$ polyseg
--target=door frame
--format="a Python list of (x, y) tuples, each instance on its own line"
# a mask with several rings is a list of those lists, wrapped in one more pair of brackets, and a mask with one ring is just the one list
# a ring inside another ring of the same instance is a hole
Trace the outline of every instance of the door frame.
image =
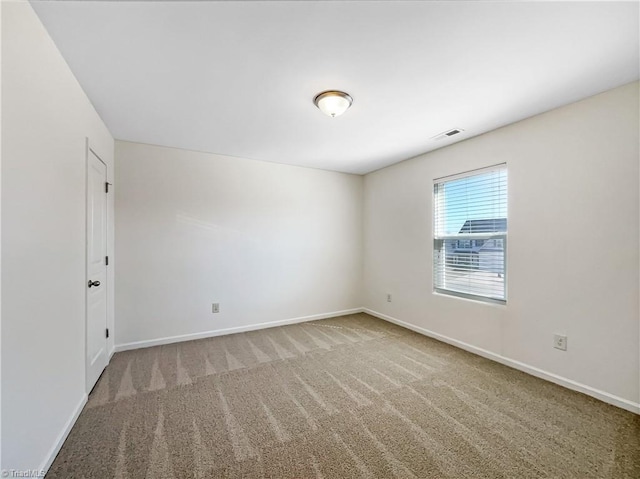
[[(89, 213), (88, 209), (89, 191), (89, 163), (90, 155), (93, 154), (105, 167), (105, 181), (108, 182), (108, 178), (109, 168), (107, 164), (91, 145), (88, 137), (85, 137), (85, 268), (84, 293), (85, 306), (84, 329), (84, 358), (85, 380), (85, 389), (87, 394), (89, 394), (97, 382), (91, 386), (89, 382), (88, 348), (89, 340), (88, 336), (89, 330), (88, 326), (89, 314), (88, 288), (86, 286), (89, 279), (88, 275), (89, 257), (89, 247), (88, 243), (89, 235)], [(105, 331), (109, 326), (109, 315), (110, 311), (109, 300), (110, 285), (108, 268), (105, 275), (105, 292), (106, 316)], [(106, 204), (106, 212), (104, 237), (108, 257), (109, 246), (108, 242), (109, 238), (110, 226), (109, 203), (107, 197)], [(105, 347), (107, 358), (107, 367), (110, 361), (111, 355), (108, 347), (109, 341), (105, 335)], [(110, 336), (114, 333), (110, 330)]]

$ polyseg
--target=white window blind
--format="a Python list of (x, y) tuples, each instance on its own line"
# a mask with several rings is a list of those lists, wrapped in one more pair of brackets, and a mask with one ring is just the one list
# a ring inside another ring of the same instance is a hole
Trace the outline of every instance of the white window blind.
[(486, 299), (502, 302), (506, 301), (507, 198), (507, 173), (506, 164), (449, 177), (434, 180), (434, 289), (440, 292), (478, 299)]

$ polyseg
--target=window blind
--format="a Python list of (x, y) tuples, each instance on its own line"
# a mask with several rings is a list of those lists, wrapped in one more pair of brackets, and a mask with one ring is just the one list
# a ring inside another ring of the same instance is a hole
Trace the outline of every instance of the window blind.
[(480, 299), (488, 299), (502, 302), (506, 302), (506, 260), (507, 232), (507, 170), (505, 164), (450, 177), (434, 180), (434, 287), (436, 291)]

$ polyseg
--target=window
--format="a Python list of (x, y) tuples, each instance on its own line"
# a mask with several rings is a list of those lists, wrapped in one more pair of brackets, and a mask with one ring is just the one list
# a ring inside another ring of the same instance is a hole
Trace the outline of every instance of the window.
[(450, 177), (434, 180), (434, 289), (439, 292), (477, 299), (506, 302), (506, 258), (505, 254), (507, 241), (507, 170), (505, 164)]

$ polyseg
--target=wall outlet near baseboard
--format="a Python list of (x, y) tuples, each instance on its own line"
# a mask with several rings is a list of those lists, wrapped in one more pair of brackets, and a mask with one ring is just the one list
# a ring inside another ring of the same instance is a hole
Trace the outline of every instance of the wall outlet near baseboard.
[(392, 295), (389, 293), (387, 293), (386, 298), (387, 302), (392, 302)]
[(567, 337), (568, 336), (564, 335), (555, 334), (554, 337), (554, 348), (564, 351), (568, 350), (567, 349)]
[(213, 303), (212, 306), (212, 313), (219, 313), (220, 311), (220, 307), (219, 303)]

